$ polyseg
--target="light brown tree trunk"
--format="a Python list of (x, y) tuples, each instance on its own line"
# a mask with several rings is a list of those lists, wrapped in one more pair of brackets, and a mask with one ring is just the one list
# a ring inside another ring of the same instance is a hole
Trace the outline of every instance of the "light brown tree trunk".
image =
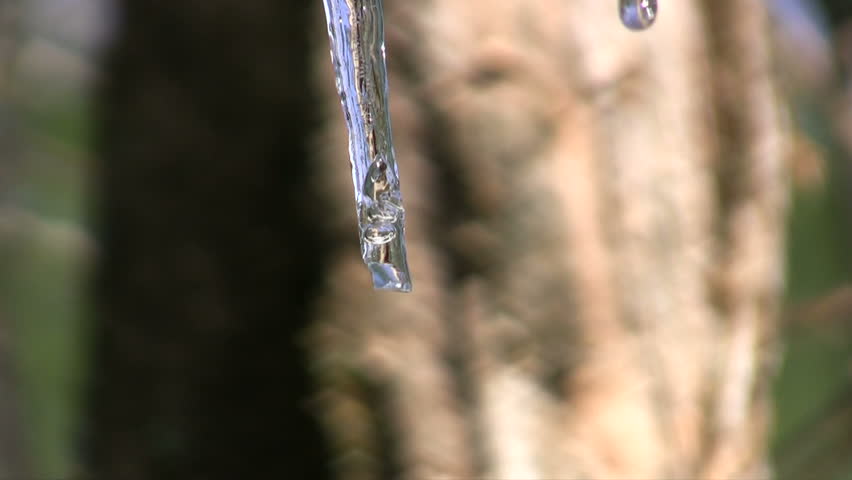
[(340, 478), (491, 478), (495, 479), (594, 478), (764, 478), (770, 475), (765, 454), (778, 297), (783, 284), (782, 239), (786, 192), (784, 113), (774, 90), (764, 2), (758, 0), (662, 1), (659, 21), (647, 33), (628, 32), (618, 22), (615, 2), (548, 0), (386, 0), (386, 29), (395, 141), (407, 211), (409, 250), (415, 290), (410, 296), (373, 292), (358, 255), (343, 120), (334, 92), (325, 44), (317, 47), (316, 66), (326, 91), (326, 132), (318, 138), (323, 176), (317, 183), (340, 213), (333, 226), (337, 241), (309, 338), (320, 386), (319, 409), (336, 450)]

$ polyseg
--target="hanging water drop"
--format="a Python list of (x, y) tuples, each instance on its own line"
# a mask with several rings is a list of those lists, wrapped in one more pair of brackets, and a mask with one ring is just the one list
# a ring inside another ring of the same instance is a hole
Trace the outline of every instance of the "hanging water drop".
[(658, 9), (657, 0), (619, 0), (619, 12), (622, 23), (629, 29), (634, 30), (642, 30), (646, 29), (652, 25), (657, 17)]

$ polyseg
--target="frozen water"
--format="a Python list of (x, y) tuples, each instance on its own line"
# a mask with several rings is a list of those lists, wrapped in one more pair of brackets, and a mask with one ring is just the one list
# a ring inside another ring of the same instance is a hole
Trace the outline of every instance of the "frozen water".
[(385, 58), (382, 0), (324, 0), (336, 83), (349, 133), (349, 152), (359, 225), (362, 257), (371, 272), (374, 288), (408, 292), (411, 288), (410, 274), (407, 263), (404, 228), (404, 211), (399, 185), (399, 175), (393, 150), (388, 103), (388, 87)]

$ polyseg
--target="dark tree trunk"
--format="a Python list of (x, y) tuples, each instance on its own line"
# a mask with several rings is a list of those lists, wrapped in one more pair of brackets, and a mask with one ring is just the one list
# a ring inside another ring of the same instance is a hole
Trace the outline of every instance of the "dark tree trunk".
[(298, 337), (308, 321), (308, 301), (322, 271), (324, 243), (315, 214), (323, 208), (307, 186), (309, 158), (306, 142), (314, 122), (315, 100), (309, 84), (308, 27), (312, 22), (313, 2), (269, 0), (247, 1), (227, 0), (167, 1), (127, 0), (119, 3), (120, 21), (116, 41), (106, 56), (100, 102), (98, 229), (103, 248), (96, 286), (98, 304), (90, 411), (90, 467), (97, 478), (130, 480), (146, 478), (323, 478), (326, 457), (311, 416), (307, 415), (308, 372)]

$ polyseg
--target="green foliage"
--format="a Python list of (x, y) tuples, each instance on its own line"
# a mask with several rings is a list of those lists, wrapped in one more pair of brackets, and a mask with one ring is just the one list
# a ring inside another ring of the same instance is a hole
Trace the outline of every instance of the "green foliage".
[[(773, 443), (777, 477), (782, 480), (793, 480), (801, 478), (819, 478), (823, 480), (840, 480), (852, 478), (852, 463), (848, 459), (848, 453), (852, 447), (852, 410), (844, 411), (852, 406), (852, 337), (849, 330), (850, 318), (809, 318), (805, 317), (791, 318), (792, 327), (783, 333), (784, 357), (783, 366), (775, 385), (776, 422)], [(799, 122), (829, 155), (825, 185), (821, 188), (795, 191), (788, 224), (787, 302), (789, 307), (815, 301), (841, 286), (849, 285), (852, 280), (852, 237), (849, 230), (852, 219), (852, 212), (844, 198), (850, 198), (850, 161), (832, 140), (827, 119), (816, 109), (805, 105), (799, 107)]]
[(21, 132), (20, 159), (15, 168), (15, 182), (11, 190), (12, 205), (0, 205), (7, 224), (0, 237), (0, 313), (11, 332), (12, 355), (17, 375), (22, 416), (36, 478), (69, 478), (76, 464), (73, 450), (80, 410), (85, 354), (85, 274), (91, 247), (84, 229), (85, 183), (89, 145), (89, 121), (84, 98), (79, 93), (60, 95), (25, 95), (18, 104), (17, 125)]

